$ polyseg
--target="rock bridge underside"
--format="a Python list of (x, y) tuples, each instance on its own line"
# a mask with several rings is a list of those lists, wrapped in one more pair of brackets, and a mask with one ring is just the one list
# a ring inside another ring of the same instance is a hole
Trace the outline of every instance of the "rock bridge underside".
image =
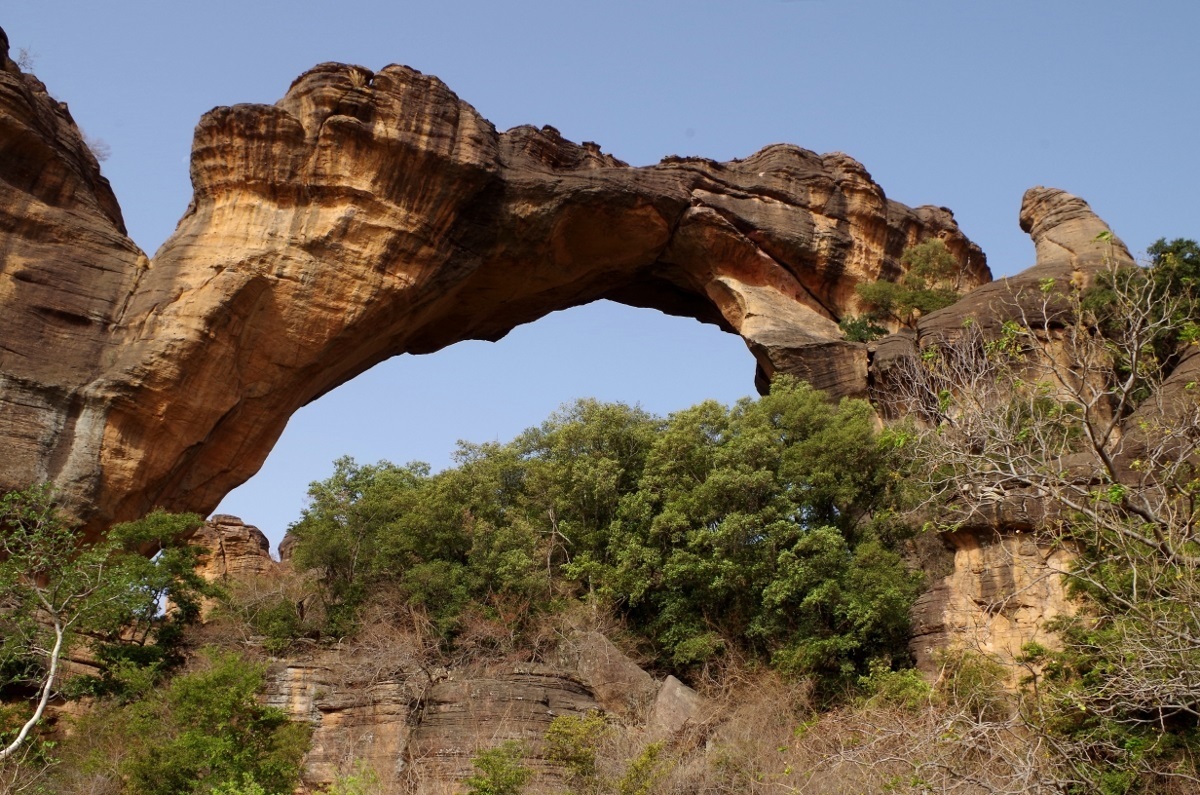
[[(191, 166), (194, 197), (172, 236), (151, 260), (127, 237), (116, 200), (67, 111), (4, 54), (0, 85), (0, 435), (6, 450), (0, 488), (53, 480), (91, 532), (155, 507), (206, 512), (259, 468), (293, 411), (391, 356), (432, 352), (465, 339), (491, 340), (553, 311), (605, 299), (701, 320), (742, 336), (757, 362), (760, 389), (775, 372), (791, 372), (836, 395), (866, 395), (873, 348), (843, 340), (837, 321), (858, 311), (856, 284), (902, 275), (901, 251), (927, 238), (941, 238), (959, 262), (964, 293), (991, 280), (984, 257), (943, 207), (910, 208), (889, 200), (861, 165), (845, 154), (822, 154), (778, 144), (733, 163), (673, 157), (649, 167), (630, 167), (589, 143), (572, 144), (550, 128), (520, 127), (501, 133), (436, 78), (396, 65), (378, 71), (327, 63), (300, 76), (277, 104), (219, 107), (204, 115), (196, 130)], [(1039, 188), (1027, 194), (1022, 223), (1046, 249), (1047, 268), (1079, 267), (1070, 241), (1103, 227), (1080, 199)], [(970, 298), (923, 321), (945, 324), (970, 309)]]

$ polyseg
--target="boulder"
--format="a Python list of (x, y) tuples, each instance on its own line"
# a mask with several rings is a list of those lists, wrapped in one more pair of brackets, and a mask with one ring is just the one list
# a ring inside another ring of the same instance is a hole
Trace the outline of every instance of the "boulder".
[(674, 735), (690, 726), (697, 726), (703, 722), (712, 710), (701, 695), (673, 676), (668, 676), (662, 684), (655, 699), (648, 722), (648, 726), (651, 733), (668, 736)]

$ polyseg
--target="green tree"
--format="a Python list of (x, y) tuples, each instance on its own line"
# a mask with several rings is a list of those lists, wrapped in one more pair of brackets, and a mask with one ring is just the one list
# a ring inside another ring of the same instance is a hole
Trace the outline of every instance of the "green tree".
[(1147, 248), (1147, 253), (1150, 257), (1150, 266), (1149, 271), (1157, 288), (1156, 298), (1161, 298), (1167, 295), (1179, 296), (1186, 295), (1183, 308), (1194, 318), (1195, 312), (1194, 298), (1196, 290), (1200, 287), (1200, 244), (1194, 240), (1179, 238), (1169, 242), (1163, 237)]
[(416, 581), (424, 575), (420, 568), (432, 558), (461, 557), (465, 552), (465, 540), (447, 526), (453, 519), (429, 514), (438, 507), (429, 498), (431, 482), (428, 465), (416, 461), (402, 467), (383, 461), (373, 465), (358, 465), (350, 456), (337, 459), (332, 477), (309, 485), (309, 505), (288, 532), (295, 540), (294, 564), (302, 570), (317, 570), (325, 589), (326, 607), (330, 632), (337, 636), (351, 632), (357, 608), (375, 583), (390, 572), (406, 572)]
[[(178, 534), (199, 524), (200, 518), (193, 515), (172, 516), (158, 512), (141, 521), (117, 526), (106, 541), (84, 546), (55, 503), (51, 486), (44, 485), (0, 496), (0, 672), (4, 689), (23, 687), (33, 690), (32, 712), (0, 752), (0, 761), (12, 756), (30, 735), (59, 684), (61, 659), (85, 632), (104, 663), (122, 660), (161, 666), (182, 625), (195, 617), (196, 592), (203, 588), (189, 566), (187, 553), (171, 546)], [(149, 544), (164, 550), (154, 561), (142, 554)], [(173, 614), (161, 611), (162, 600), (170, 600), (179, 607)]]
[(960, 273), (957, 261), (941, 239), (931, 239), (910, 247), (903, 252), (901, 262), (908, 268), (899, 281), (883, 280), (857, 285), (856, 291), (859, 297), (871, 310), (862, 318), (844, 321), (843, 330), (856, 336), (877, 335), (878, 323), (889, 320), (905, 325), (912, 325), (918, 317), (954, 303), (959, 298), (957, 279)]
[(589, 588), (595, 584), (589, 574), (595, 567), (612, 565), (610, 531), (622, 500), (638, 490), (647, 456), (663, 423), (638, 407), (585, 399), (563, 408), (538, 427), (529, 429), (513, 443), (526, 466), (522, 505), (530, 527), (545, 540), (546, 567), (553, 574), (561, 564), (574, 563), (573, 574)]
[(849, 682), (872, 659), (903, 661), (907, 605), (916, 594), (917, 581), (889, 547), (898, 537), (888, 516), (896, 485), (889, 472), (889, 448), (876, 439), (874, 411), (864, 401), (831, 402), (810, 387), (780, 376), (769, 395), (728, 408), (709, 401), (662, 420), (623, 404), (579, 400), (508, 444), (460, 445), (456, 467), (437, 474), (383, 463), (364, 468), (342, 458), (330, 480), (312, 485), (312, 504), (292, 530), (298, 542), (294, 560), (323, 574), (333, 603), (352, 608), (374, 589), (388, 588), (431, 616), (445, 643), (453, 646), (467, 622), (499, 621), (511, 638), (577, 596), (619, 609), (632, 632), (649, 640), (666, 667), (705, 665), (727, 649), (771, 660), (793, 672)]
[(254, 791), (255, 786), (268, 795), (290, 794), (298, 779), (310, 732), (306, 725), (290, 721), (281, 710), (261, 705), (257, 699), (264, 682), (264, 667), (226, 652), (208, 651), (202, 669), (176, 676), (165, 690), (152, 692), (126, 709), (123, 715), (131, 735), (149, 740), (132, 744), (129, 755), (122, 765), (130, 795), (205, 795), (222, 787)]
[(834, 404), (806, 385), (778, 376), (769, 394), (757, 401), (743, 401), (731, 410), (710, 402), (673, 415), (650, 451), (638, 491), (624, 499), (610, 533), (613, 565), (598, 570), (616, 601), (625, 601), (633, 625), (644, 627), (671, 665), (704, 664), (732, 644), (771, 659), (795, 673), (843, 679), (875, 657), (904, 659), (908, 606), (917, 593), (918, 580), (878, 539), (872, 520), (888, 504), (887, 449), (875, 439), (871, 406), (859, 400)]

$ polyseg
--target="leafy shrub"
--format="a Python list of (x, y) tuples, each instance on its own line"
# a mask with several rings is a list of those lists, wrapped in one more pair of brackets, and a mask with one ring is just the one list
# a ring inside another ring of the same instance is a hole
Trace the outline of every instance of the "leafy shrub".
[(524, 763), (525, 745), (516, 741), (507, 741), (495, 747), (482, 751), (471, 761), (478, 772), (464, 780), (468, 795), (518, 795), (534, 773)]
[(264, 669), (233, 654), (210, 651), (203, 669), (176, 676), (166, 688), (130, 705), (123, 714), (130, 734), (150, 741), (137, 744), (122, 765), (130, 795), (198, 795), (211, 792), (216, 786), (259, 787), (268, 795), (289, 794), (299, 777), (301, 760), (307, 748), (310, 731), (307, 725), (291, 722), (282, 711), (259, 704), (256, 696), (263, 686)]
[(663, 753), (666, 744), (659, 742), (654, 742), (646, 746), (637, 756), (630, 760), (624, 773), (616, 783), (616, 795), (652, 795), (656, 786), (670, 771)]
[(597, 746), (611, 730), (605, 716), (593, 710), (584, 716), (566, 715), (555, 717), (544, 736), (546, 757), (565, 766), (573, 779), (585, 779), (595, 776)]
[(365, 764), (359, 763), (352, 772), (339, 775), (326, 791), (326, 795), (373, 795), (379, 792), (381, 787), (379, 776)]
[(892, 670), (878, 661), (871, 666), (870, 674), (859, 678), (859, 683), (864, 692), (867, 704), (878, 705), (892, 705), (910, 710), (915, 710), (927, 705), (934, 691), (919, 670), (913, 669)]
[(853, 322), (853, 327), (842, 327), (850, 339), (851, 332), (864, 336), (870, 333), (871, 324), (891, 319), (910, 326), (919, 314), (926, 314), (954, 303), (958, 298), (954, 277), (958, 272), (958, 263), (941, 239), (932, 239), (908, 248), (902, 254), (901, 261), (908, 269), (899, 282), (884, 280), (856, 285), (856, 292), (861, 300), (871, 308), (870, 312)]
[(888, 334), (888, 329), (878, 324), (871, 315), (861, 315), (859, 316), (850, 316), (839, 322), (839, 327), (848, 341), (864, 343), (871, 342)]

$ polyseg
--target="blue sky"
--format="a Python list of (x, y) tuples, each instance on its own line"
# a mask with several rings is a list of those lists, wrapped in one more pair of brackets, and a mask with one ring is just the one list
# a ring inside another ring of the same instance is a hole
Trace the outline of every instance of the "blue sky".
[[(727, 159), (745, 156), (772, 142), (791, 142), (819, 152), (844, 151), (862, 162), (893, 200), (950, 207), (966, 233), (982, 246), (997, 276), (1032, 265), (1032, 246), (1016, 224), (1022, 192), (1038, 183), (1063, 188), (1087, 199), (1136, 252), (1160, 237), (1200, 237), (1200, 158), (1197, 154), (1200, 4), (1190, 0), (1133, 3), (1102, 0), (729, 0), (559, 2), (305, 2), (74, 2), (39, 0), (8, 8), (0, 17), (14, 50), (28, 48), (37, 74), (89, 135), (107, 142), (112, 154), (105, 164), (135, 241), (151, 254), (170, 233), (189, 201), (188, 160), (192, 130), (202, 113), (217, 105), (278, 100), (295, 76), (320, 61), (338, 60), (376, 68), (395, 61), (438, 76), (501, 129), (525, 123), (554, 125), (569, 139), (597, 141), (604, 150), (638, 166), (675, 154)], [(447, 465), (456, 440), (507, 440), (566, 401), (585, 396), (637, 403), (661, 415), (710, 397), (727, 402), (752, 392), (753, 361), (739, 339), (691, 321), (602, 303), (553, 315), (493, 343), (464, 343), (431, 356), (394, 359), (300, 411), (259, 475), (229, 496), (220, 509), (257, 524), (276, 542), (302, 509), (307, 482), (328, 476), (338, 455)]]

